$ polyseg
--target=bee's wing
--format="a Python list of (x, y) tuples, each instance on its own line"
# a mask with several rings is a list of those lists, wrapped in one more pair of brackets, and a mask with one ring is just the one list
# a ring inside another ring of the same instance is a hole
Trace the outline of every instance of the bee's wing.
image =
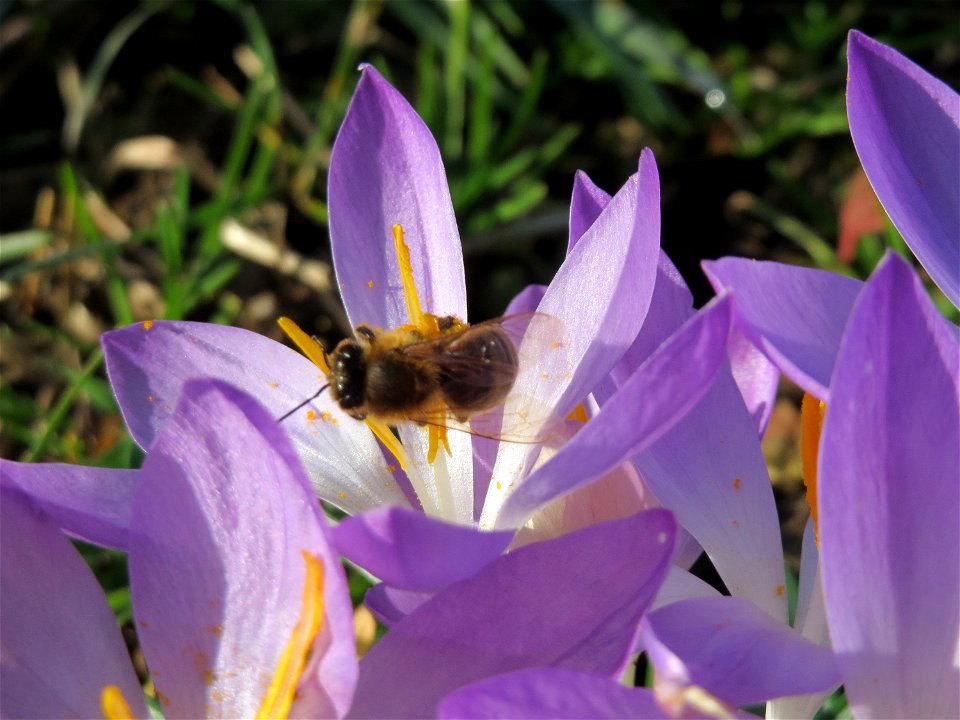
[[(506, 316), (483, 322), (436, 339), (413, 344), (404, 348), (404, 352), (427, 356), (444, 371), (457, 376), (459, 382), (492, 389), (512, 386), (518, 374), (534, 372), (548, 355), (564, 346), (563, 324), (558, 318), (543, 313), (531, 312)], [(564, 419), (531, 397), (514, 389), (508, 394), (505, 404), (472, 416), (465, 422), (458, 421), (443, 408), (410, 419), (420, 423), (440, 426), (494, 439), (520, 443), (551, 443), (566, 434)], [(463, 333), (486, 325), (494, 325), (504, 331), (511, 340), (517, 355), (517, 363), (513, 365), (490, 363), (479, 366), (475, 357), (460, 357), (449, 348)]]

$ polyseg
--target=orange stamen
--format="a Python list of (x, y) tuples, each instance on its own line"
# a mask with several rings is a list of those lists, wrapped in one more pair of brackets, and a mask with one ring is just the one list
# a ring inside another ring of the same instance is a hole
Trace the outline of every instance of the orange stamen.
[(303, 549), (302, 554), (306, 564), (305, 578), (301, 614), (292, 632), (291, 637), (279, 660), (269, 687), (256, 716), (258, 720), (264, 718), (285, 718), (289, 716), (296, 689), (306, 664), (316, 637), (322, 625), (324, 611), (323, 592), (324, 588), (323, 567), (321, 559)]
[(826, 404), (809, 394), (805, 393), (801, 405), (801, 440), (800, 447), (803, 472), (803, 477), (808, 502), (814, 524), (815, 537), (819, 544), (818, 525), (818, 510), (817, 471), (819, 444)]

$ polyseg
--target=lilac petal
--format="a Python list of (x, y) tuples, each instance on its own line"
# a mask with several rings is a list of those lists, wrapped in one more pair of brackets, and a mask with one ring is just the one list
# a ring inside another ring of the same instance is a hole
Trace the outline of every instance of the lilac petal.
[[(661, 439), (633, 460), (661, 505), (674, 511), (680, 524), (703, 546), (732, 594), (750, 598), (775, 618), (785, 621), (787, 616), (780, 531), (772, 490), (752, 418), (728, 369), (723, 368), (707, 395)], [(661, 253), (653, 300), (648, 316), (636, 339), (610, 378), (595, 391), (602, 406), (620, 384), (693, 314), (691, 293), (667, 256)]]
[(623, 667), (632, 649), (637, 622), (652, 600), (670, 564), (676, 526), (669, 512), (653, 509), (624, 520), (600, 524), (551, 541), (528, 545), (500, 558), (469, 579), (448, 588), (396, 625), (363, 657), (356, 701), (350, 714), (357, 717), (416, 717), (433, 714), (437, 703), (455, 689), (487, 677), (520, 669), (547, 665), (615, 677)]
[(4, 484), (0, 492), (0, 633), (0, 715), (5, 718), (24, 717), (102, 717), (101, 693), (107, 686), (116, 685), (137, 717), (148, 717), (143, 695), (114, 616), (93, 573), (50, 518), (21, 493)]
[(381, 623), (389, 628), (411, 613), (432, 597), (433, 593), (426, 593), (396, 589), (389, 586), (383, 582), (369, 589), (364, 598), (364, 603), (368, 608)]
[(61, 464), (25, 464), (0, 459), (0, 483), (31, 498), (63, 531), (81, 540), (105, 547), (123, 551), (127, 549), (132, 504), (138, 472), (134, 470), (100, 468)]
[(501, 554), (512, 541), (513, 532), (481, 532), (471, 527), (455, 525), (428, 517), (418, 512), (400, 508), (383, 508), (344, 520), (333, 532), (335, 545), (345, 557), (390, 585), (403, 590), (435, 591), (469, 577)]
[[(557, 417), (565, 417), (608, 373), (635, 337), (644, 320), (654, 289), (660, 232), (659, 179), (652, 152), (644, 150), (640, 160), (638, 173), (630, 178), (572, 250), (548, 288), (537, 311), (559, 318), (564, 328), (563, 341), (538, 363), (521, 367), (512, 393), (505, 406), (505, 413), (511, 409), (511, 397), (534, 398), (545, 407), (553, 409)], [(481, 526), (491, 527), (515, 479), (524, 476), (538, 450), (537, 446), (503, 443), (494, 469), (494, 480), (500, 482), (500, 491), (494, 482), (488, 493), (481, 518)]]
[(771, 698), (808, 693), (833, 687), (840, 681), (831, 650), (807, 641), (788, 626), (773, 619), (754, 604), (741, 598), (718, 597), (685, 600), (650, 613), (642, 623), (644, 643), (648, 656), (662, 679), (675, 683), (697, 685), (734, 706), (763, 702)]
[(894, 50), (856, 31), (850, 31), (848, 45), (847, 114), (853, 141), (864, 169), (880, 201), (906, 242), (935, 282), (955, 306), (960, 307), (960, 140), (960, 98), (952, 89)]
[(612, 197), (599, 187), (582, 171), (576, 171), (570, 209), (569, 226), (569, 235), (567, 255), (569, 255), (576, 243), (597, 219)]
[(863, 284), (856, 280), (825, 271), (781, 264), (728, 257), (702, 263), (703, 269), (718, 293), (725, 290), (733, 293), (736, 323), (748, 340), (763, 351), (780, 369), (807, 392), (824, 401), (829, 398), (829, 386), (837, 351), (850, 311)]
[(960, 449), (960, 398), (958, 392), (960, 354), (955, 329), (937, 313), (916, 277), (902, 259), (890, 253), (871, 277), (855, 308), (839, 354), (822, 435), (819, 462), (819, 510), (821, 563), (830, 631), (853, 714), (862, 717), (957, 717), (960, 713), (960, 678), (957, 667), (958, 627), (960, 623), (960, 476), (956, 470)]
[(461, 246), (445, 173), (437, 144), (426, 126), (407, 101), (372, 66), (366, 65), (334, 144), (330, 162), (328, 195), (330, 236), (336, 273), (346, 311), (354, 326), (364, 323), (393, 329), (409, 322), (391, 228), (396, 223), (403, 225), (423, 310), (438, 315), (455, 315), (466, 321), (466, 299)]
[[(478, 435), (473, 437), (473, 447), (474, 517), (479, 518), (482, 509), (499, 449), (499, 441)], [(504, 316), (534, 312), (539, 305), (546, 291), (546, 286), (534, 284), (528, 286), (512, 299), (504, 312)]]
[(719, 597), (720, 593), (708, 583), (680, 567), (673, 565), (670, 570), (654, 601), (651, 606), (652, 611), (686, 599), (708, 597)]
[[(818, 551), (816, 545), (813, 520), (809, 519), (802, 540), (801, 562), (794, 627), (807, 640), (827, 648), (831, 647), (823, 595)], [(792, 719), (813, 718), (835, 688), (830, 688), (820, 692), (783, 698), (771, 701), (767, 714), (767, 718), (788, 718)]]
[(696, 404), (708, 390), (724, 362), (730, 322), (729, 302), (725, 297), (714, 301), (685, 325), (641, 366), (619, 391), (558, 453), (538, 469), (510, 496), (498, 517), (498, 527), (519, 527), (539, 507), (595, 480), (651, 445)]
[(650, 690), (623, 686), (607, 677), (558, 668), (535, 668), (493, 677), (462, 688), (443, 699), (438, 708), (439, 718), (544, 718), (570, 719), (591, 718), (646, 718), (657, 719), (665, 717), (665, 711), (656, 703)]
[[(102, 339), (108, 374), (122, 412), (133, 438), (143, 447), (148, 447), (171, 413), (185, 381), (199, 376), (221, 379), (243, 389), (267, 407), (276, 419), (315, 393), (327, 381), (317, 367), (294, 350), (253, 332), (205, 323), (154, 321), (148, 325), (143, 323), (106, 333)], [(293, 441), (318, 496), (351, 514), (385, 504), (406, 504), (403, 494), (393, 481), (379, 446), (365, 425), (345, 415), (327, 393), (322, 394), (308, 406), (279, 425)]]
[(758, 429), (758, 435), (762, 437), (771, 416), (776, 399), (779, 379), (779, 372), (776, 366), (754, 345), (748, 340), (738, 328), (734, 326), (728, 340), (728, 355), (733, 376), (743, 396), (746, 405)]
[(302, 612), (307, 553), (323, 564), (324, 621), (313, 647), (312, 666), (298, 685), (298, 701), (325, 714), (343, 714), (350, 702), (356, 667), (351, 605), (340, 561), (330, 549), (324, 519), (294, 450), (271, 415), (247, 395), (217, 380), (187, 381), (176, 410), (150, 447), (135, 499), (129, 563), (132, 599), (143, 649), (168, 716), (253, 716), (259, 708), (278, 661)]

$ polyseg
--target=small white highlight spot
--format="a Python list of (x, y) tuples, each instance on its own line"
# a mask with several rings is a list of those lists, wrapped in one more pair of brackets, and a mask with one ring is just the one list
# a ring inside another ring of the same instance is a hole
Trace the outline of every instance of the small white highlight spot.
[(663, 544), (666, 542), (667, 536), (665, 532), (660, 532), (657, 537), (657, 541), (659, 544)]
[(704, 95), (704, 101), (707, 106), (712, 109), (718, 109), (725, 103), (726, 99), (725, 93), (720, 88), (712, 88)]

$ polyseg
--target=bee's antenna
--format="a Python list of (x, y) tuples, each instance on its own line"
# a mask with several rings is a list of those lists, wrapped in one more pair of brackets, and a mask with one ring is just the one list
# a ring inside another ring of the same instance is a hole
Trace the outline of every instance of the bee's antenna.
[(314, 400), (325, 390), (329, 387), (329, 383), (322, 386), (317, 392), (277, 419), (277, 422), (280, 423)]

